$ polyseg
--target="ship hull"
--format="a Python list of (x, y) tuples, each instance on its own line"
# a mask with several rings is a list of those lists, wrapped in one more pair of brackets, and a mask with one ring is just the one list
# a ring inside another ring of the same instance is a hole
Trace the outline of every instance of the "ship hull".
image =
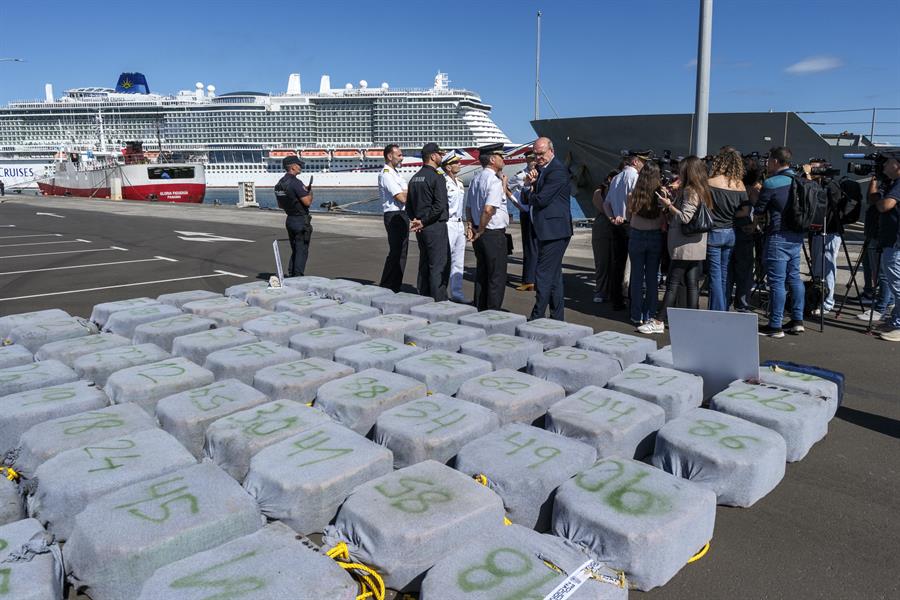
[[(43, 194), (93, 198), (110, 198), (112, 194), (112, 181), (118, 178), (121, 182), (122, 199), (130, 200), (158, 201), (180, 203), (202, 203), (205, 197), (206, 183), (203, 165), (195, 164), (148, 164), (121, 165), (82, 171), (76, 170), (70, 162), (60, 164), (54, 176), (38, 182), (38, 187)], [(161, 176), (162, 172), (174, 174), (174, 178)]]

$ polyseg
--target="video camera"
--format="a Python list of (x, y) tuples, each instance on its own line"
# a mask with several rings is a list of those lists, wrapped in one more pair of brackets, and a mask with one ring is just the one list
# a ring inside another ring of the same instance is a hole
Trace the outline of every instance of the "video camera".
[(662, 186), (670, 186), (678, 177), (678, 165), (683, 157), (673, 157), (670, 150), (664, 150), (661, 156), (656, 156), (654, 150), (630, 150), (626, 149), (621, 151), (622, 158), (633, 155), (646, 156), (647, 160), (655, 162), (660, 170), (660, 177)]
[(810, 166), (810, 176), (826, 179), (831, 179), (841, 174), (840, 169), (834, 168), (832, 164), (827, 159), (821, 158), (810, 158), (808, 162), (810, 165), (815, 164), (819, 166)]
[(879, 177), (882, 173), (882, 168), (887, 161), (892, 158), (900, 159), (900, 151), (888, 151), (886, 152), (875, 152), (868, 154), (847, 153), (842, 155), (844, 159), (852, 159), (870, 161), (866, 163), (854, 162), (848, 162), (847, 168), (848, 173), (862, 177), (873, 176)]

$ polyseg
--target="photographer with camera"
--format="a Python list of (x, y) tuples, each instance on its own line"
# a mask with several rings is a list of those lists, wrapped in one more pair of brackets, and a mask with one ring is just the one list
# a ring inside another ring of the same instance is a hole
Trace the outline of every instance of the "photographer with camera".
[[(890, 220), (896, 223), (900, 209), (900, 154), (885, 156), (883, 160), (878, 160), (883, 178), (879, 178), (877, 172), (870, 183), (868, 194), (868, 201), (874, 204), (883, 217), (880, 221), (879, 227), (890, 224)], [(888, 321), (878, 329), (881, 339), (888, 341), (900, 341), (900, 302), (896, 301), (900, 296), (900, 235), (894, 228), (892, 240), (880, 237), (880, 242), (894, 242), (890, 245), (885, 244), (882, 249), (880, 269), (885, 277), (896, 303)]]

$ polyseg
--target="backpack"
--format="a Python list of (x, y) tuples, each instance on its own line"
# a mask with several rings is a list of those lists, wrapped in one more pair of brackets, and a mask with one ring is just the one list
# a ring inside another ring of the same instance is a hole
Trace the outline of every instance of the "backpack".
[(820, 229), (825, 220), (828, 203), (828, 196), (826, 190), (815, 181), (804, 179), (794, 175), (791, 183), (787, 201), (783, 215), (783, 224), (790, 231), (802, 233), (808, 232), (811, 228)]

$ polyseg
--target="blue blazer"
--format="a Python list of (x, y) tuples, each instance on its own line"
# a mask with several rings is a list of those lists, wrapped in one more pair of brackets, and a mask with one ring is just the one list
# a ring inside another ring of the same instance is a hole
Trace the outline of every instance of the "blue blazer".
[(547, 241), (571, 237), (573, 232), (570, 204), (570, 185), (568, 169), (556, 157), (541, 170), (538, 180), (527, 195), (527, 201), (531, 208), (532, 228), (537, 239), (541, 241)]

